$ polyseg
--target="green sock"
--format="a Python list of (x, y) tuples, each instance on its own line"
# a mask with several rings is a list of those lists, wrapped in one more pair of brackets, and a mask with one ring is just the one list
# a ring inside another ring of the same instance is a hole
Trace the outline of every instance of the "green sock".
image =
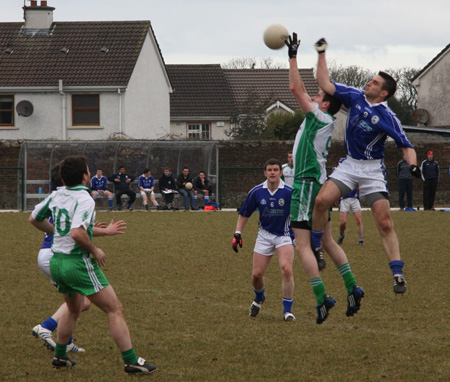
[(350, 267), (350, 263), (346, 263), (339, 267), (338, 270), (341, 275), (342, 276), (348, 293), (350, 293), (353, 291), (353, 287), (357, 284)]
[(133, 364), (137, 362), (137, 356), (133, 348), (130, 349), (122, 352), (122, 357), (125, 363), (128, 363)]
[(316, 297), (317, 305), (321, 305), (323, 303), (323, 299), (326, 294), (325, 290), (325, 286), (321, 278), (317, 278), (313, 278), (309, 280), (311, 284), (314, 293)]
[(55, 351), (55, 356), (61, 358), (67, 356), (67, 343), (66, 345), (62, 345), (56, 342)]

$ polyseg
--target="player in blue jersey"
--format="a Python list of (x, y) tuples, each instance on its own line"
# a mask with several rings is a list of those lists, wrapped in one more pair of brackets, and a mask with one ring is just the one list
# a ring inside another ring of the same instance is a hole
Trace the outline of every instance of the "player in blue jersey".
[(107, 178), (103, 174), (102, 169), (97, 169), (97, 172), (95, 176), (91, 178), (90, 185), (91, 190), (92, 188), (92, 196), (95, 202), (97, 195), (101, 195), (108, 198), (109, 210), (112, 211), (113, 207), (113, 203), (112, 192), (108, 190), (108, 182)]
[(409, 164), (411, 173), (415, 176), (420, 177), (420, 170), (417, 165), (416, 152), (406, 136), (400, 122), (388, 106), (386, 100), (396, 92), (396, 81), (387, 73), (379, 72), (367, 85), (364, 91), (341, 84), (331, 82), (325, 57), (326, 41), (322, 38), (316, 44), (316, 49), (319, 53), (318, 58), (317, 77), (320, 88), (342, 101), (348, 111), (345, 140), (346, 159), (341, 162), (321, 189), (316, 199), (313, 216), (312, 244), (320, 250), (321, 240), (327, 220), (328, 207), (333, 204), (342, 196), (354, 189), (359, 187), (361, 197), (365, 197), (371, 208), (381, 239), (383, 248), (387, 256), (394, 280), (394, 293), (406, 293), (406, 283), (403, 273), (404, 262), (401, 261), (399, 244), (391, 216), (384, 160), (384, 143), (387, 137), (391, 137), (402, 151), (403, 157)]
[[(327, 318), (330, 310), (335, 304), (335, 299), (327, 295), (325, 285), (321, 277), (319, 270), (324, 268), (326, 264), (323, 258), (323, 253), (316, 257), (311, 248), (311, 221), (315, 198), (326, 178), (326, 161), (335, 125), (334, 115), (338, 112), (342, 103), (328, 94), (321, 91), (312, 98), (308, 95), (298, 69), (297, 53), (300, 42), (297, 37), (295, 32), (287, 43), (289, 59), (289, 77), (290, 89), (305, 114), (305, 118), (296, 134), (293, 150), (294, 175), (290, 215), (291, 224), (296, 238), (296, 247), (316, 298), (317, 324), (323, 323)], [(359, 311), (364, 292), (357, 284), (346, 255), (333, 239), (331, 232), (331, 221), (326, 223), (323, 245), (343, 279), (347, 294), (347, 307), (346, 316), (350, 317)]]
[(340, 231), (340, 235), (337, 243), (341, 245), (345, 237), (345, 233), (347, 222), (348, 215), (351, 211), (355, 218), (356, 223), (359, 237), (359, 245), (364, 245), (363, 231), (363, 227), (361, 215), (361, 208), (358, 189), (354, 189), (349, 193), (345, 195), (339, 199), (340, 223), (339, 229)]
[(253, 212), (258, 209), (259, 213), (259, 230), (254, 249), (253, 260), (252, 282), (255, 294), (254, 300), (251, 305), (249, 313), (250, 317), (256, 317), (265, 301), (265, 285), (264, 276), (274, 253), (276, 253), (282, 276), (283, 312), (283, 320), (288, 321), (295, 321), (295, 317), (292, 313), (294, 287), (293, 266), (295, 241), (289, 218), (291, 195), (291, 188), (281, 180), (281, 163), (275, 159), (269, 159), (264, 166), (264, 174), (267, 180), (253, 188), (249, 193), (239, 213), (232, 245), (233, 251), (238, 252), (238, 246), (242, 248), (242, 232)]
[(143, 201), (143, 205), (146, 210), (149, 210), (148, 201), (149, 197), (152, 202), (154, 206), (158, 208), (159, 206), (155, 196), (154, 190), (155, 184), (154, 179), (151, 173), (150, 169), (146, 168), (143, 172), (143, 174), (139, 177), (138, 182), (138, 187), (140, 191)]

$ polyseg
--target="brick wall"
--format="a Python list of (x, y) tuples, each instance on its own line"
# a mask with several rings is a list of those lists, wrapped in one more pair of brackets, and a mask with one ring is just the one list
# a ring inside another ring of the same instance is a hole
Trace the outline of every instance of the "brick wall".
[[(285, 164), (288, 151), (292, 150), (293, 141), (222, 141), (219, 146), (219, 167), (221, 171), (220, 178), (222, 207), (231, 208), (240, 206), (249, 190), (255, 185), (264, 181), (262, 167), (265, 161), (270, 158), (276, 158)], [(450, 138), (442, 137), (438, 142), (433, 134), (429, 140), (422, 133), (419, 139), (411, 139), (416, 149), (419, 163), (426, 158), (427, 150), (433, 150), (441, 168), (441, 179), (438, 185), (438, 191), (436, 197), (436, 206), (450, 206), (450, 182), (448, 176), (448, 168), (450, 161)], [(16, 172), (0, 171), (1, 175), (0, 190), (0, 209), (6, 209), (17, 208), (17, 180)], [(395, 175), (395, 166), (401, 158), (401, 150), (397, 149), (393, 142), (388, 142), (386, 146), (386, 157), (385, 161), (388, 172), (388, 180), (391, 196), (391, 206), (398, 207), (397, 179)], [(16, 142), (5, 142), (0, 142), (1, 167), (17, 167), (20, 150), (20, 144)], [(343, 142), (333, 142), (330, 151), (328, 161), (328, 167), (334, 167), (340, 158), (344, 156)], [(414, 206), (422, 206), (422, 181), (414, 178)], [(36, 167), (36, 171), (49, 171), (44, 163)], [(180, 141), (173, 144), (179, 145)]]

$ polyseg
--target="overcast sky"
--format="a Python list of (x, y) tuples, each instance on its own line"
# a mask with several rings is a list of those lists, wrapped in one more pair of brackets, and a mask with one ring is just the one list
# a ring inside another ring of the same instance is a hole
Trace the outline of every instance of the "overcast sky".
[[(302, 41), (298, 56), (300, 68), (315, 67), (317, 57), (313, 45), (320, 37), (325, 37), (329, 44), (326, 56), (337, 64), (356, 65), (372, 70), (406, 67), (422, 68), (438, 54), (450, 41), (449, 0), (371, 0), (270, 0), (81, 0), (48, 0), (48, 5), (55, 7), (54, 21), (93, 21), (150, 20), (160, 46), (166, 64), (222, 64), (236, 58), (247, 57), (259, 59), (270, 57), (276, 62), (287, 62), (287, 50), (270, 50), (263, 43), (262, 36), (266, 27), (274, 23), (282, 24), (291, 32), (296, 31)], [(23, 21), (23, 10), (24, 0), (0, 0), (0, 22)]]

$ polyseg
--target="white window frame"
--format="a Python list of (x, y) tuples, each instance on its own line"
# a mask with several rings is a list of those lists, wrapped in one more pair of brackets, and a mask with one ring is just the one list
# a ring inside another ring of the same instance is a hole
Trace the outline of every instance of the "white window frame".
[(187, 123), (187, 132), (186, 134), (188, 139), (195, 139), (210, 140), (211, 138), (211, 123), (195, 122), (191, 123)]

